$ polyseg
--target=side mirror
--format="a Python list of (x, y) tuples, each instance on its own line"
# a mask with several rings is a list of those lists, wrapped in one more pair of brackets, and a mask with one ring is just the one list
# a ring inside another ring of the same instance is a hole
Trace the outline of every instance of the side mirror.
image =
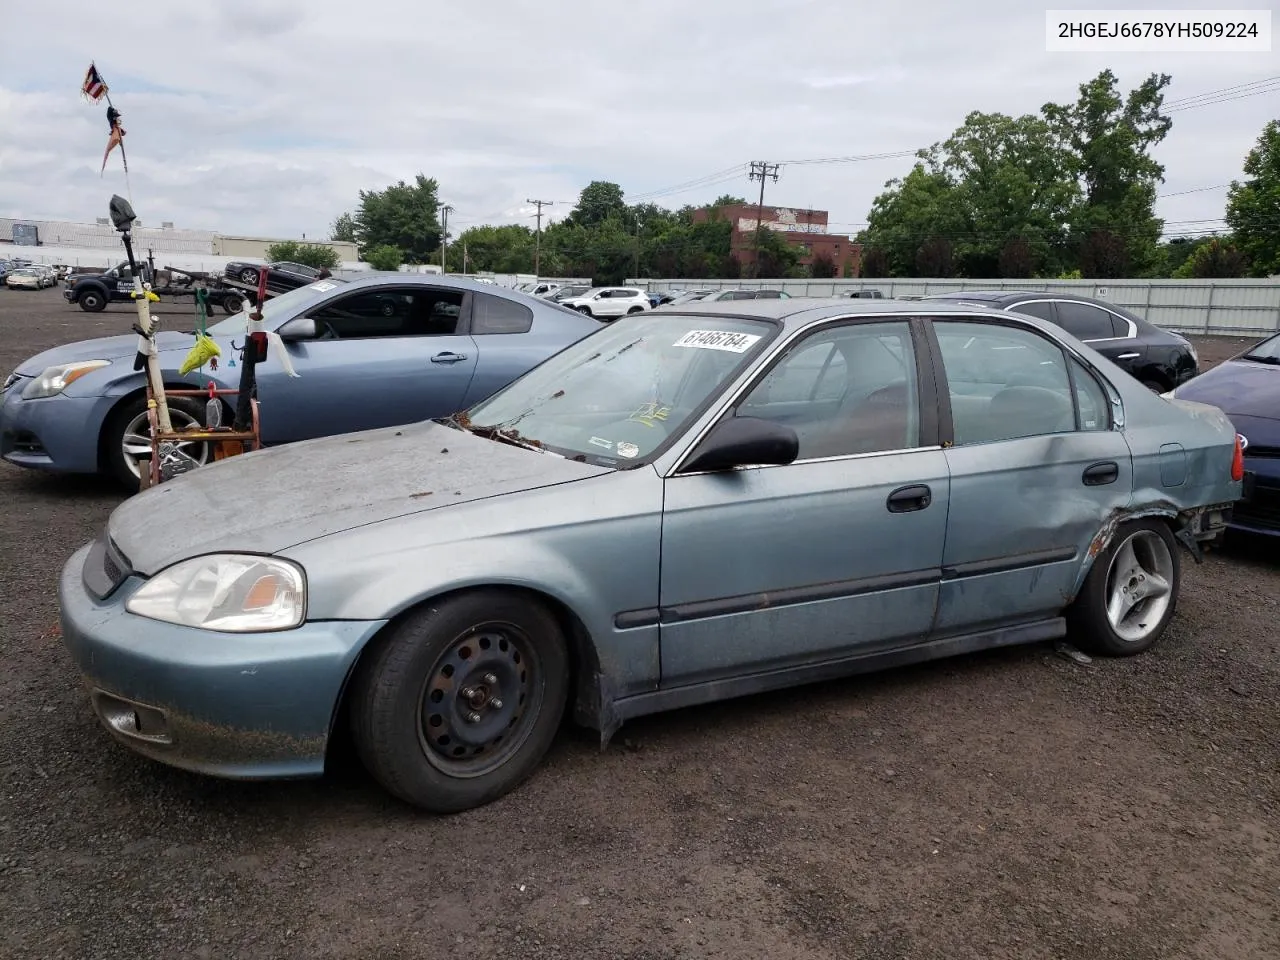
[(752, 417), (738, 416), (722, 421), (703, 439), (682, 472), (730, 470), (740, 466), (769, 465), (783, 465), (792, 463), (798, 456), (798, 436), (792, 428), (772, 421)]
[(298, 317), (288, 321), (279, 328), (277, 332), (283, 342), (295, 342), (316, 339), (319, 335), (314, 319), (307, 317)]

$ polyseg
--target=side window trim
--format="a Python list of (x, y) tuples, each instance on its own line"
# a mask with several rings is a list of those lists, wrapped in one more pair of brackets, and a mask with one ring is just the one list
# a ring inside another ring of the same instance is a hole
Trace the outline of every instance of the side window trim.
[[(1086, 305), (1102, 311), (1115, 320), (1122, 322), (1126, 328), (1126, 336), (1119, 337), (1115, 336), (1094, 338), (1080, 341), (1086, 343), (1096, 343), (1137, 339), (1137, 326), (1134, 322), (1114, 311), (1099, 304), (1087, 303)], [(1040, 302), (1046, 302), (1054, 304), (1056, 316), (1057, 305), (1063, 303), (1070, 303), (1077, 304), (1082, 302), (1058, 298), (1039, 298), (1021, 301), (1006, 309), (1015, 311), (1018, 306), (1029, 303)]]
[[(470, 334), (470, 291), (449, 287), (422, 284), (397, 286), (384, 288), (368, 288), (356, 291), (344, 290), (294, 316), (318, 317), (321, 312), (330, 308), (344, 300), (375, 294), (402, 295), (407, 294), (438, 293), (462, 294), (462, 300), (459, 310), (458, 321), (452, 334), (443, 334), (434, 336), (457, 336)], [(419, 334), (399, 334), (392, 336), (340, 336), (340, 341), (354, 342), (374, 340), (405, 339), (423, 339), (431, 336)]]

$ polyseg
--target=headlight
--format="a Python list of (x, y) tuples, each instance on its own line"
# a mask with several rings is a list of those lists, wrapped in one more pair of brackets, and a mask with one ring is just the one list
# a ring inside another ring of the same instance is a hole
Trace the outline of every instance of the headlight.
[(71, 382), (95, 370), (109, 365), (110, 361), (104, 360), (90, 360), (52, 366), (46, 369), (29, 383), (23, 392), (23, 398), (27, 400), (54, 396), (62, 392)]
[(246, 555), (224, 554), (199, 557), (179, 563), (163, 571), (144, 584), (125, 604), (128, 612), (160, 621), (214, 631), (237, 632), (256, 632), (285, 630), (299, 626), (305, 618), (305, 577), (301, 568), (289, 562), (275, 558)]

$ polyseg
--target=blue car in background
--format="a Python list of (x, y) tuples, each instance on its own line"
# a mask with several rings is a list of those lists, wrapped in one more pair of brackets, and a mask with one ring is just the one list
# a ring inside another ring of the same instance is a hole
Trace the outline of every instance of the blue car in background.
[[(262, 440), (268, 446), (446, 416), (474, 405), (560, 350), (602, 328), (600, 322), (570, 309), (491, 285), (442, 277), (381, 275), (350, 282), (324, 279), (266, 301), (264, 327), (280, 334), (296, 377), (289, 376), (275, 347), (257, 370)], [(137, 454), (149, 449), (144, 373), (134, 370), (137, 336), (128, 334), (67, 344), (32, 357), (6, 379), (0, 398), (0, 457), (18, 466), (63, 473), (104, 473), (135, 489), (138, 479)], [(160, 331), (157, 340), (166, 383), (172, 388), (202, 388), (212, 380), (223, 390), (239, 388), (238, 345), (242, 347), (246, 316), (241, 312), (207, 328), (222, 352), (217, 365), (181, 377), (178, 371), (195, 342), (191, 333)], [(176, 430), (204, 420), (204, 403), (175, 397), (169, 405)], [(183, 449), (202, 464), (211, 455), (204, 443), (190, 443)]]
[(1280, 537), (1280, 334), (1276, 334), (1176, 388), (1170, 396), (1216, 406), (1230, 418), (1242, 440), (1245, 474), (1243, 498), (1234, 505), (1230, 528), (1242, 532)]

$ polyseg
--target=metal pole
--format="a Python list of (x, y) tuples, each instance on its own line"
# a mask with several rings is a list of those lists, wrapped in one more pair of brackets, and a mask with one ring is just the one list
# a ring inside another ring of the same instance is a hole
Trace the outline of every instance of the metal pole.
[(443, 216), (442, 227), (441, 250), (441, 270), (442, 274), (447, 273), (446, 258), (448, 231), (448, 214), (454, 209), (449, 205), (444, 205), (441, 209)]

